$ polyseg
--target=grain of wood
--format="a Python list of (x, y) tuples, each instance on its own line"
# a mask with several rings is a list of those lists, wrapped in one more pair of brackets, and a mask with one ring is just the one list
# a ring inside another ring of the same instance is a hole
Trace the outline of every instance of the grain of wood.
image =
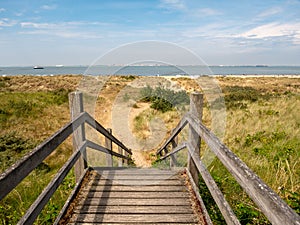
[(117, 169), (106, 171), (92, 171), (90, 175), (89, 180), (78, 195), (78, 201), (75, 207), (71, 218), (68, 224), (163, 224), (200, 224), (192, 205), (190, 193), (186, 186), (183, 178), (176, 172), (154, 169), (129, 169), (127, 170)]

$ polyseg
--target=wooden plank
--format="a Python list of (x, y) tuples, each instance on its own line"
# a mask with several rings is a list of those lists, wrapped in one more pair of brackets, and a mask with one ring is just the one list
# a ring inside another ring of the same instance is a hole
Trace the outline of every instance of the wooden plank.
[[(103, 197), (118, 198), (130, 198), (134, 199), (139, 198), (148, 198), (146, 199), (155, 198), (164, 198), (168, 195), (167, 194), (166, 192), (156, 192), (158, 191), (152, 192), (124, 192), (120, 191), (116, 192), (100, 192), (102, 191), (96, 192), (90, 192), (86, 191), (81, 193), (81, 195), (85, 197), (83, 198), (99, 198)], [(169, 195), (172, 198), (189, 198), (189, 194), (186, 192), (170, 192)]]
[(226, 146), (211, 132), (202, 124), (200, 120), (191, 114), (187, 114), (187, 118), (189, 122), (193, 127), (198, 134), (200, 135), (223, 164), (234, 177), (241, 186), (271, 222), (273, 224), (279, 225), (283, 224), (300, 225), (300, 216), (294, 211), (268, 186), (242, 161)]
[[(154, 223), (150, 222), (146, 222), (142, 224), (152, 225), (162, 224), (175, 225), (187, 225), (187, 223), (183, 222), (182, 223), (178, 222), (170, 223), (171, 222)], [(94, 225), (99, 223), (87, 222), (75, 222), (77, 223), (72, 222), (67, 224), (70, 225)], [(102, 222), (102, 224), (106, 224), (121, 225), (128, 225), (137, 224), (141, 224), (140, 222), (135, 223), (135, 222), (126, 223), (128, 222), (117, 223), (106, 223)], [(198, 223), (188, 223), (188, 225), (197, 225), (200, 223), (196, 222)]]
[(95, 213), (99, 214), (103, 213), (112, 214), (157, 214), (155, 215), (164, 214), (190, 214), (194, 213), (190, 206), (162, 206), (157, 205), (153, 206), (77, 206), (77, 207), (74, 211), (74, 213), (79, 214), (91, 213), (91, 214)]
[[(201, 160), (197, 159), (199, 158), (192, 154), (192, 159), (197, 167), (197, 168), (206, 184), (211, 194), (222, 214), (227, 224), (234, 225), (240, 225), (240, 223), (221, 191), (212, 177), (204, 165)], [(188, 143), (187, 147), (188, 146), (189, 151), (192, 151), (190, 146)]]
[(143, 191), (150, 192), (158, 192), (156, 191), (165, 192), (186, 191), (186, 187), (177, 185), (176, 186), (174, 185), (170, 186), (170, 185), (165, 186), (163, 185), (157, 185), (153, 186), (149, 185), (133, 186), (114, 185), (112, 186), (98, 186), (86, 187), (82, 190), (95, 191), (124, 191), (124, 192), (128, 191), (133, 192), (131, 191), (138, 192), (145, 192)]
[(109, 198), (105, 198), (101, 197), (103, 198), (93, 198), (81, 199), (78, 203), (78, 205), (94, 205), (98, 206), (103, 205), (101, 206), (110, 205), (114, 205), (121, 206), (119, 205), (128, 206), (138, 206), (136, 205), (145, 206), (153, 206), (157, 205), (168, 206), (189, 206), (192, 204), (185, 198), (173, 198), (155, 199), (151, 198), (149, 199), (145, 198), (141, 199), (133, 199), (127, 198), (129, 199)]
[(71, 222), (85, 222), (92, 223), (90, 222), (97, 223), (138, 223), (142, 224), (147, 223), (184, 223), (189, 224), (198, 222), (194, 215), (192, 214), (160, 214), (159, 216), (151, 214), (139, 214), (131, 215), (125, 214), (121, 215), (107, 214), (74, 214), (71, 220)]
[(101, 178), (96, 178), (92, 180), (96, 180), (102, 179), (117, 180), (155, 180), (159, 181), (164, 180), (179, 180), (175, 176), (167, 174), (168, 175), (138, 175), (140, 174), (132, 175), (120, 175), (108, 174), (106, 175), (102, 175)]
[(145, 169), (143, 168), (112, 168), (110, 171), (107, 167), (103, 168), (99, 168), (99, 167), (97, 168), (93, 168), (95, 172), (105, 175), (106, 174), (112, 174), (112, 173), (116, 175), (120, 174), (121, 175), (131, 175), (142, 174), (147, 176), (148, 175), (177, 175), (179, 171), (161, 170), (150, 168)]
[(74, 152), (70, 158), (58, 172), (55, 176), (39, 196), (31, 206), (22, 218), (19, 220), (18, 225), (25, 224), (29, 224), (27, 225), (33, 224), (33, 223), (49, 200), (55, 191), (57, 189), (73, 166), (80, 156), (82, 150), (86, 148), (85, 141), (76, 152)]
[(132, 179), (118, 179), (120, 180), (112, 179), (114, 180), (108, 179), (102, 179), (98, 180), (94, 180), (89, 182), (88, 185), (92, 186), (115, 185), (153, 185), (157, 184), (162, 185), (183, 185), (182, 181), (181, 181), (177, 179), (167, 180), (161, 179), (163, 180), (157, 179), (159, 180), (151, 179), (140, 180)]
[(0, 201), (4, 197), (14, 188), (34, 169), (48, 156), (73, 132), (73, 129), (75, 129), (84, 122), (87, 113), (82, 113), (72, 121), (67, 124), (59, 130), (53, 135), (41, 144), (36, 147), (33, 151), (27, 154), (20, 160), (14, 164), (3, 173), (0, 176)]

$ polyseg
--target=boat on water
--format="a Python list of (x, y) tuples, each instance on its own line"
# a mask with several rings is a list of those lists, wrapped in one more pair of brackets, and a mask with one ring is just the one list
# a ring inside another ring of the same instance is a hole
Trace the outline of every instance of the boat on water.
[(40, 66), (34, 66), (33, 69), (44, 69), (44, 67)]
[(64, 67), (64, 65), (55, 65), (55, 67), (59, 68)]

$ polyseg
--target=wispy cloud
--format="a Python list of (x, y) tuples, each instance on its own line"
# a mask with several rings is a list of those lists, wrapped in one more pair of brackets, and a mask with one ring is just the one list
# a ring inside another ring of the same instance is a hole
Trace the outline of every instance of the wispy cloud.
[(194, 14), (196, 16), (201, 16), (199, 17), (206, 16), (212, 16), (219, 15), (223, 14), (219, 11), (211, 8), (201, 8), (197, 10), (196, 10)]
[(280, 7), (274, 7), (270, 8), (264, 11), (257, 15), (258, 18), (264, 18), (278, 14), (282, 12), (284, 10)]
[(186, 6), (184, 1), (180, 0), (161, 0), (159, 6), (161, 8), (163, 8), (169, 10), (186, 10)]
[(3, 18), (1, 19), (0, 20), (0, 27), (11, 27), (17, 24), (18, 23), (14, 20), (8, 19), (10, 18)]
[(25, 22), (21, 22), (20, 24), (23, 29), (27, 29), (20, 32), (18, 33), (23, 34), (32, 34), (30, 35), (36, 34), (45, 35), (56, 36), (64, 38), (80, 38), (87, 39), (102, 38), (103, 36), (98, 34), (94, 32), (85, 31), (81, 28), (91, 25), (91, 26), (102, 25), (106, 25), (105, 23), (97, 22), (91, 22), (73, 21), (69, 21), (71, 22), (51, 23), (45, 23)]
[(4, 8), (0, 8), (0, 12), (3, 12), (7, 10)]
[(240, 34), (236, 36), (248, 39), (266, 39), (278, 37), (289, 37), (295, 45), (296, 44), (300, 44), (300, 23), (277, 23), (273, 22), (275, 23), (271, 23), (259, 26)]
[(42, 4), (41, 9), (48, 10), (53, 10), (57, 8), (57, 5), (43, 5)]

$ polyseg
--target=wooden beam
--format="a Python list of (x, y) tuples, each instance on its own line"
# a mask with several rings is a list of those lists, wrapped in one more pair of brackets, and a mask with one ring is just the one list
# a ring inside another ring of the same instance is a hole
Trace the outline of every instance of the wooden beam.
[(159, 159), (162, 160), (163, 160), (173, 155), (183, 149), (186, 148), (186, 142), (184, 142), (182, 143), (173, 149), (171, 149), (173, 150)]
[(210, 174), (207, 170), (205, 166), (199, 158), (194, 154), (192, 154), (193, 148), (188, 142), (187, 147), (188, 149), (191, 154), (192, 159), (197, 168), (206, 184), (211, 194), (222, 214), (226, 222), (226, 224), (231, 225), (240, 225), (240, 223), (221, 191)]
[(257, 205), (272, 224), (280, 225), (283, 224), (300, 225), (300, 216), (295, 212), (268, 186), (242, 161), (225, 145), (210, 131), (203, 125), (199, 119), (191, 114), (187, 114), (187, 119), (194, 129), (203, 139), (228, 170), (232, 174), (236, 180)]
[[(107, 164), (105, 165), (113, 167), (113, 160), (111, 152), (112, 152), (112, 140), (110, 138), (106, 137), (105, 139), (105, 143), (106, 149), (108, 149), (109, 150), (106, 155), (106, 160)], [(108, 128), (107, 130), (111, 135), (112, 133), (112, 129)]]
[(79, 127), (83, 123), (85, 119), (86, 113), (82, 113), (76, 117), (73, 121), (67, 124), (63, 127), (41, 144), (36, 147), (33, 151), (25, 155), (22, 159), (18, 161), (9, 168), (3, 173), (0, 176), (0, 201), (4, 197), (22, 181), (30, 172), (34, 169), (48, 156), (73, 132), (73, 129)]
[[(69, 94), (69, 103), (71, 119), (72, 120), (81, 113), (84, 112), (83, 101), (83, 95), (82, 93), (77, 91), (78, 92), (73, 92)], [(78, 147), (82, 145), (82, 144), (85, 140), (85, 126), (83, 122), (78, 128), (74, 129), (73, 134), (73, 152), (77, 151)], [(74, 167), (75, 177), (76, 182), (78, 182), (87, 165), (86, 158), (87, 160), (85, 148), (83, 151), (84, 152), (76, 163)]]
[(121, 142), (115, 137), (111, 134), (99, 123), (90, 115), (88, 113), (87, 116), (86, 122), (92, 127), (102, 134), (107, 138), (111, 139), (115, 144), (119, 146), (131, 155), (132, 153), (130, 149), (129, 149)]
[(177, 124), (176, 128), (175, 128), (170, 136), (160, 149), (158, 150), (156, 154), (158, 155), (160, 154), (161, 156), (161, 153), (172, 141), (181, 131), (187, 124), (187, 120), (184, 118)]
[[(196, 167), (194, 160), (192, 160), (191, 154), (199, 160), (200, 160), (200, 152), (201, 140), (199, 135), (189, 123), (189, 137), (188, 141), (191, 147), (191, 151), (189, 151), (188, 158), (188, 169), (190, 172), (193, 178), (195, 183), (197, 183), (199, 178), (199, 172)], [(202, 121), (203, 105), (203, 94), (196, 92), (195, 93), (191, 93), (190, 98), (190, 113), (201, 121)]]
[(80, 156), (82, 151), (86, 148), (86, 143), (84, 142), (72, 155), (70, 158), (59, 171), (52, 180), (43, 191), (36, 200), (31, 206), (26, 213), (21, 219), (18, 223), (18, 225), (29, 225), (33, 224), (33, 223), (49, 200), (55, 191), (57, 189), (73, 166)]
[(127, 156), (122, 155), (116, 152), (111, 151), (111, 150), (97, 144), (91, 141), (87, 140), (86, 143), (87, 141), (87, 147), (106, 153), (108, 155), (113, 155), (120, 158), (127, 160), (131, 159)]

